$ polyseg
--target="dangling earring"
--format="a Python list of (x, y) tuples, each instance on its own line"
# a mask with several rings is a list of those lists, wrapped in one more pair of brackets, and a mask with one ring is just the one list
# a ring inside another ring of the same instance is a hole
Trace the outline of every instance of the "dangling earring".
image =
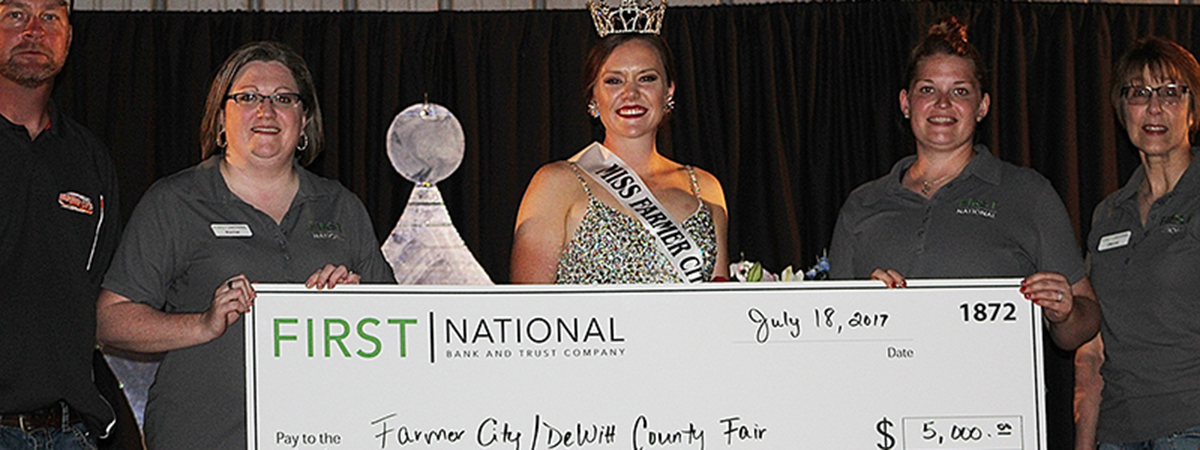
[(587, 108), (588, 114), (594, 119), (599, 117), (598, 105), (595, 100), (588, 103)]
[(216, 137), (216, 146), (220, 148), (224, 148), (228, 145), (225, 127), (221, 126)]
[(675, 107), (675, 102), (672, 95), (669, 95), (666, 100), (664, 107), (664, 111), (668, 113), (673, 111)]
[(906, 120), (910, 119), (910, 115), (907, 113), (906, 112), (903, 116)]
[(309, 144), (309, 139), (306, 133), (301, 135), (301, 140), (300, 144), (296, 148), (296, 152), (304, 152), (308, 148)]

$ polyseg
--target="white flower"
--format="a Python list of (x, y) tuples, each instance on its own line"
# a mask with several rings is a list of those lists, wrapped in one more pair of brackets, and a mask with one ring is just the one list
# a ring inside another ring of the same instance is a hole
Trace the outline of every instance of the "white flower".
[(764, 269), (760, 263), (743, 260), (738, 262), (730, 264), (730, 272), (736, 281), (743, 282), (776, 281), (777, 277)]
[(790, 281), (823, 280), (828, 279), (828, 273), (830, 269), (830, 263), (826, 255), (818, 257), (818, 263), (805, 272), (794, 269), (789, 265), (777, 276), (766, 270), (760, 263), (748, 261), (744, 259), (738, 262), (730, 264), (729, 269), (732, 279), (741, 282), (776, 281)]
[(805, 281), (805, 274), (801, 272), (793, 272), (792, 266), (788, 265), (780, 274), (779, 281)]

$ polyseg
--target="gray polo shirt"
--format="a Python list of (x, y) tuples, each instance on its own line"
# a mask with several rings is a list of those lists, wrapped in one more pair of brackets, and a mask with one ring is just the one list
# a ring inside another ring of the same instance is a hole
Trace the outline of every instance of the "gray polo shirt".
[(886, 176), (863, 185), (853, 191), (841, 209), (829, 253), (832, 279), (865, 279), (877, 268), (895, 270), (908, 278), (947, 278), (1024, 277), (1040, 271), (1060, 272), (1073, 283), (1083, 278), (1086, 272), (1070, 221), (1062, 202), (1048, 181), (1034, 170), (1013, 165), (995, 158), (984, 145), (976, 145), (976, 155), (958, 177), (944, 185), (929, 200), (901, 185), (904, 174), (915, 161), (915, 155), (900, 160)]
[[(366, 212), (359, 199), (335, 181), (323, 179), (298, 166), (300, 188), (281, 224), (238, 198), (228, 188), (219, 170), (220, 154), (198, 165), (156, 182), (138, 203), (102, 287), (170, 314), (207, 311), (215, 291), (227, 278), (243, 272), (253, 282), (302, 282), (324, 264), (345, 265), (362, 276), (364, 282), (394, 282)], [(230, 326), (222, 337), (204, 344), (166, 353), (149, 393), (145, 427), (147, 443), (151, 449), (246, 449), (243, 325), (240, 321)]]
[(1171, 192), (1163, 196), (1152, 205), (1144, 227), (1138, 213), (1137, 189), (1145, 176), (1144, 167), (1139, 167), (1125, 186), (1105, 199), (1095, 210), (1088, 244), (1091, 279), (1103, 312), (1102, 332), (1106, 358), (1101, 370), (1105, 382), (1098, 428), (1099, 442), (1118, 443), (1147, 440), (1166, 436), (1200, 424), (1200, 166), (1195, 159)]

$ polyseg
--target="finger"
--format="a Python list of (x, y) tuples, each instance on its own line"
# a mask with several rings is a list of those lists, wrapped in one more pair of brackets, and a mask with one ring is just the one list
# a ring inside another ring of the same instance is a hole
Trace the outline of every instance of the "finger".
[(308, 282), (306, 282), (306, 287), (321, 289), (325, 287), (329, 276), (333, 269), (332, 265), (326, 264), (325, 266), (318, 269), (310, 276)]
[(1058, 310), (1068, 307), (1067, 297), (1061, 295), (1061, 291), (1044, 291), (1034, 295), (1029, 299), (1035, 303), (1051, 309)]
[(1071, 287), (1063, 278), (1053, 277), (1030, 277), (1023, 281), (1020, 290), (1028, 299), (1039, 299), (1058, 300), (1059, 294), (1069, 295)]
[(1023, 296), (1027, 299), (1035, 302), (1040, 305), (1048, 307), (1064, 303), (1066, 299), (1066, 297), (1060, 289), (1029, 289), (1024, 292)]
[(1067, 319), (1073, 309), (1073, 297), (1069, 288), (1065, 289), (1054, 289), (1032, 292), (1026, 295), (1036, 304), (1043, 307), (1043, 312), (1050, 321), (1054, 323), (1058, 323)]
[(328, 287), (329, 280), (336, 268), (336, 267), (330, 264), (326, 264), (325, 266), (317, 270), (309, 279), (309, 282), (305, 285), (310, 288), (322, 289)]
[(235, 289), (226, 292), (221, 295), (214, 306), (218, 312), (224, 313), (235, 312), (239, 314), (248, 311), (248, 304), (243, 297), (243, 294), (240, 288), (235, 287)]
[(887, 287), (897, 287), (893, 285), (893, 281), (890, 275), (885, 271), (881, 269), (876, 269), (870, 274), (870, 279), (882, 281)]
[(248, 306), (253, 306), (254, 301), (257, 297), (257, 291), (253, 288), (253, 283), (246, 279), (244, 281), (243, 292), (247, 301)]
[(360, 284), (362, 278), (360, 274), (355, 273), (351, 271), (346, 278), (343, 283), (346, 284)]
[(330, 264), (326, 264), (322, 270), (322, 281), (317, 288), (321, 288), (320, 284), (327, 288), (331, 288), (335, 285), (334, 281), (337, 280), (335, 276), (339, 268)]
[(246, 312), (250, 309), (256, 294), (248, 278), (244, 274), (240, 274), (227, 281), (226, 286), (230, 288), (239, 304), (239, 311)]
[(330, 288), (334, 288), (340, 283), (344, 283), (346, 278), (350, 277), (351, 271), (347, 267), (343, 265), (338, 265), (331, 274), (329, 279), (328, 286)]
[(884, 284), (891, 288), (897, 288), (906, 287), (906, 281), (905, 277), (895, 270), (890, 270), (877, 269), (872, 272), (871, 279), (881, 280)]
[(1045, 281), (1067, 283), (1066, 277), (1060, 273), (1054, 272), (1038, 272), (1024, 279), (1022, 285)]

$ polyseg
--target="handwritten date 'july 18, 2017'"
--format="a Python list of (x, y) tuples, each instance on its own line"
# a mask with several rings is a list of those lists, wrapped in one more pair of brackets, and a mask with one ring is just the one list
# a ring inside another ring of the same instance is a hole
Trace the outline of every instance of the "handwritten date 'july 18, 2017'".
[[(847, 315), (841, 314), (833, 307), (813, 308), (811, 327), (819, 332), (830, 333), (840, 335), (851, 330), (872, 328), (883, 329), (887, 327), (891, 315), (886, 311), (865, 312), (856, 310)], [(785, 309), (776, 314), (769, 315), (758, 308), (750, 308), (747, 313), (748, 318), (755, 326), (755, 341), (762, 344), (770, 341), (773, 330), (782, 330), (792, 340), (801, 339), (805, 329), (805, 319), (800, 315), (795, 315)], [(1019, 322), (1016, 305), (1010, 302), (990, 302), (986, 303), (962, 303), (957, 305), (965, 323)]]

